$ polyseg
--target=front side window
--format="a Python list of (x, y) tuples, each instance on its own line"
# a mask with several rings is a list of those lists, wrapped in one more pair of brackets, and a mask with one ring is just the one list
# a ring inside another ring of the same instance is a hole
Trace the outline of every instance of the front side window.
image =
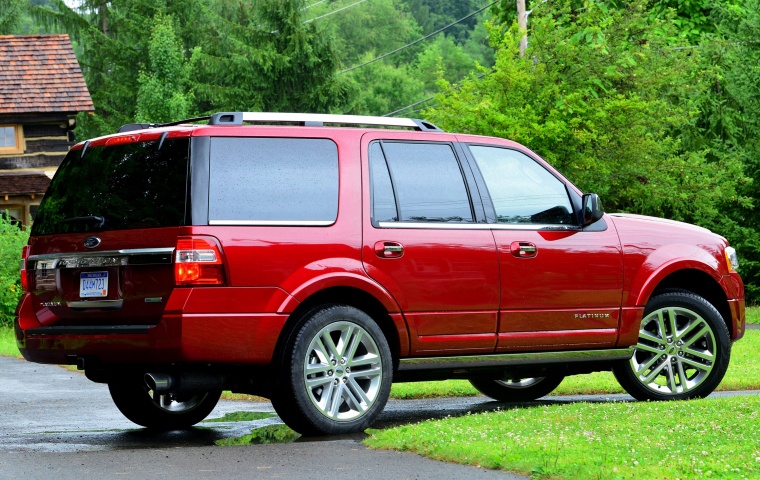
[(541, 165), (526, 155), (512, 149), (473, 145), (469, 147), (483, 176), (496, 212), (498, 223), (515, 224), (570, 224), (574, 222), (570, 200), (564, 184)]
[(337, 220), (339, 179), (337, 146), (333, 141), (325, 139), (216, 137), (211, 139), (209, 202), (209, 220), (211, 224), (238, 224), (242, 225), (291, 224), (329, 225)]
[(374, 222), (400, 221), (405, 222), (474, 222), (474, 217), (468, 193), (459, 163), (450, 144), (394, 142), (375, 142), (370, 147), (370, 171), (372, 183), (373, 217)]
[(23, 128), (19, 125), (0, 125), (0, 154), (4, 154), (23, 153)]

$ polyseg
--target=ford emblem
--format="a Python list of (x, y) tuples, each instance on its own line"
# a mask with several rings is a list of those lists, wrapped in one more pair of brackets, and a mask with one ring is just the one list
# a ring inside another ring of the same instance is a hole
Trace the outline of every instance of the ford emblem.
[(85, 247), (90, 249), (95, 248), (99, 246), (101, 242), (101, 239), (97, 237), (89, 237), (85, 239), (83, 243)]

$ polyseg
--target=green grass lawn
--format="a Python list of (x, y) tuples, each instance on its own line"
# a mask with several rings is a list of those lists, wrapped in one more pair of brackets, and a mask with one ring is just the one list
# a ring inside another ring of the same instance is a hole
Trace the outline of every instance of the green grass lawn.
[(4, 327), (0, 327), (0, 356), (4, 356), (22, 358), (19, 352), (15, 341), (14, 332), (12, 328)]
[(760, 324), (760, 306), (755, 306), (751, 307), (746, 307), (746, 322), (749, 324)]
[(512, 408), (505, 410), (423, 422), (382, 430), (369, 430), (371, 436), (364, 442), (371, 447), (414, 452), (435, 459), (528, 474), (535, 478), (572, 479), (604, 479), (645, 478), (649, 479), (756, 478), (760, 477), (760, 446), (756, 432), (760, 419), (760, 396), (750, 396), (677, 402), (584, 403)]

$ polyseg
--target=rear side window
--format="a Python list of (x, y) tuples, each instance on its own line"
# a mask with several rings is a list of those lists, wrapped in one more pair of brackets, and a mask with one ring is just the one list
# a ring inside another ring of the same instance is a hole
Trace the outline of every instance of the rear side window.
[(336, 144), (330, 140), (324, 139), (215, 137), (211, 139), (209, 202), (209, 220), (211, 224), (238, 224), (242, 225), (275, 224), (330, 225), (337, 219), (339, 178), (338, 169), (338, 153)]
[(88, 148), (81, 159), (82, 150), (71, 151), (62, 162), (40, 206), (32, 228), (32, 235), (36, 235), (144, 228), (152, 228), (184, 225), (188, 161), (189, 138), (165, 139), (159, 151), (159, 140)]
[(373, 221), (378, 222), (400, 221), (405, 222), (473, 222), (473, 213), (463, 175), (459, 163), (450, 144), (395, 142), (382, 141), (371, 144), (369, 151), (370, 170), (372, 186)]

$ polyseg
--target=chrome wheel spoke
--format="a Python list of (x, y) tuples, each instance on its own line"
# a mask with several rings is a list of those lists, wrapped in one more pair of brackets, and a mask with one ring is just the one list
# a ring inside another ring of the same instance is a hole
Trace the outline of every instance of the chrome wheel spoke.
[(639, 337), (639, 341), (644, 340), (657, 344), (665, 344), (666, 342), (661, 338), (651, 334), (650, 332), (643, 330), (640, 333)]
[(662, 354), (662, 350), (659, 349), (648, 345), (640, 343), (636, 345), (636, 349), (640, 351), (644, 351), (658, 356)]
[(706, 324), (699, 332), (691, 337), (691, 338), (684, 342), (684, 347), (688, 347), (692, 345), (696, 342), (704, 338), (711, 333), (710, 329)]
[(711, 352), (698, 350), (689, 348), (683, 348), (683, 352), (688, 355), (710, 362), (714, 361), (715, 357)]

